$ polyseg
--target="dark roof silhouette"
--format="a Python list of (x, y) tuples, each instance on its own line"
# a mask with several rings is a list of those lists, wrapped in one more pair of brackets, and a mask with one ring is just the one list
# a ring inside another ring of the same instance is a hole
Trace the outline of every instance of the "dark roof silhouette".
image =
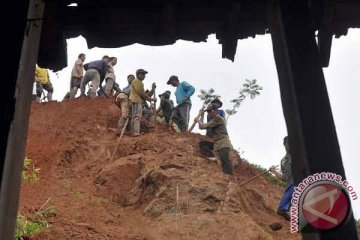
[[(82, 35), (87, 41), (88, 47), (115, 48), (137, 43), (155, 46), (173, 44), (179, 39), (197, 42), (206, 41), (208, 35), (214, 33), (222, 46), (222, 57), (233, 60), (236, 52), (237, 40), (255, 36), (269, 32), (269, 24), (272, 20), (270, 12), (272, 8), (273, 1), (260, 0), (226, 1), (183, 0), (179, 1), (141, 0), (126, 1), (110, 0), (83, 0), (69, 1), (54, 0), (46, 2), (44, 21), (39, 56), (39, 64), (58, 71), (67, 65), (66, 39)], [(347, 34), (348, 28), (360, 27), (360, 1), (350, 0), (348, 1), (328, 1), (328, 4), (323, 4), (327, 1), (310, 1), (314, 26), (314, 30), (324, 28), (328, 33), (339, 37)], [(67, 6), (73, 2), (77, 2), (77, 6)]]

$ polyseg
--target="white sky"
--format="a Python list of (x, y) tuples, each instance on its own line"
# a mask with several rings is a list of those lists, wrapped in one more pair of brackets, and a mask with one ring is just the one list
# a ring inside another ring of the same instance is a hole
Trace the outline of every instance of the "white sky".
[[(54, 88), (54, 99), (61, 101), (69, 88), (70, 76), (71, 69), (79, 53), (86, 53), (86, 62), (100, 59), (104, 55), (114, 56), (118, 57), (118, 63), (114, 68), (117, 80), (121, 88), (126, 86), (126, 75), (135, 73), (136, 69), (143, 68), (149, 72), (144, 82), (146, 88), (150, 88), (152, 82), (157, 82), (157, 95), (169, 89), (172, 93), (171, 99), (175, 100), (173, 93), (175, 88), (165, 84), (171, 74), (178, 75), (179, 79), (187, 81), (195, 87), (196, 91), (192, 98), (191, 123), (202, 104), (197, 96), (200, 89), (214, 88), (216, 94), (221, 95), (224, 104), (223, 108), (229, 108), (231, 99), (237, 97), (238, 91), (246, 79), (256, 79), (263, 88), (262, 94), (253, 100), (246, 99), (236, 115), (229, 118), (228, 127), (231, 140), (235, 148), (244, 151), (243, 157), (253, 163), (261, 165), (266, 168), (278, 164), (285, 153), (282, 143), (283, 137), (287, 135), (285, 122), (281, 105), (278, 81), (273, 55), (270, 35), (260, 36), (238, 41), (237, 51), (234, 62), (221, 58), (221, 47), (214, 35), (210, 35), (206, 43), (196, 43), (179, 40), (173, 45), (158, 47), (146, 46), (137, 44), (115, 49), (103, 49), (95, 48), (88, 50), (85, 38), (80, 37), (68, 40), (68, 67), (57, 73), (50, 75)], [(330, 64), (324, 71), (344, 163), (347, 179), (357, 192), (359, 199), (353, 202), (353, 206), (356, 218), (360, 218), (360, 165), (358, 159), (357, 152), (360, 148), (360, 129), (358, 125), (360, 121), (360, 108), (356, 107), (360, 100), (358, 92), (360, 88), (360, 30), (349, 30), (348, 36), (338, 39), (334, 39), (332, 49)]]

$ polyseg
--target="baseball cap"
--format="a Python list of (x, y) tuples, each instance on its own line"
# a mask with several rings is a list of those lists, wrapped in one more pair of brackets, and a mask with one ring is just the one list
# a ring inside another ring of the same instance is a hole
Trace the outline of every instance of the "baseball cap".
[(147, 74), (148, 72), (143, 69), (138, 69), (137, 71), (136, 69), (136, 74), (141, 73)]
[(218, 105), (213, 103), (212, 103), (210, 104), (209, 104), (207, 108), (206, 107), (205, 111), (217, 110), (218, 109)]
[(178, 77), (175, 75), (171, 75), (173, 76), (170, 76), (169, 80), (167, 82), (168, 85), (170, 85), (172, 80), (178, 80)]

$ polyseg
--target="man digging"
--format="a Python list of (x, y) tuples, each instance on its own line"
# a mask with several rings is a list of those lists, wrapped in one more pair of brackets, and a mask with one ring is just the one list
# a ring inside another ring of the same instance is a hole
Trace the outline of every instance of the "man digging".
[(214, 157), (212, 150), (218, 151), (220, 157), (222, 169), (223, 173), (230, 175), (233, 175), (233, 168), (232, 163), (229, 156), (230, 150), (233, 148), (228, 135), (226, 127), (225, 121), (222, 117), (218, 115), (218, 104), (210, 104), (205, 111), (210, 115), (211, 119), (208, 123), (204, 123), (204, 112), (202, 112), (200, 119), (195, 119), (195, 121), (199, 123), (199, 129), (211, 129), (212, 133), (213, 142), (205, 141), (200, 141), (199, 144), (200, 152), (207, 157)]

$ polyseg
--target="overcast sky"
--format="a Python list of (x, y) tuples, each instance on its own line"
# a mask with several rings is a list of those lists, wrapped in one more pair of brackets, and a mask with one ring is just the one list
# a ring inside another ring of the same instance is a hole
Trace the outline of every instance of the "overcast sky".
[[(157, 94), (169, 89), (172, 93), (171, 99), (175, 100), (173, 93), (175, 88), (165, 84), (171, 74), (177, 75), (181, 81), (186, 81), (195, 87), (196, 91), (192, 98), (191, 123), (202, 104), (197, 96), (200, 89), (214, 88), (216, 94), (221, 95), (221, 99), (224, 103), (224, 108), (229, 108), (231, 99), (237, 97), (239, 90), (246, 79), (256, 79), (263, 88), (262, 94), (253, 100), (246, 99), (236, 115), (229, 118), (228, 127), (230, 138), (235, 148), (245, 152), (241, 155), (252, 163), (261, 165), (266, 168), (279, 163), (285, 152), (282, 142), (283, 137), (287, 135), (286, 127), (281, 105), (278, 80), (273, 55), (270, 35), (265, 35), (238, 41), (237, 51), (234, 62), (221, 58), (221, 47), (214, 35), (210, 35), (206, 43), (196, 43), (179, 40), (174, 45), (158, 47), (146, 46), (137, 44), (115, 49), (103, 49), (95, 48), (88, 50), (85, 38), (80, 37), (68, 40), (68, 67), (57, 73), (50, 76), (54, 87), (54, 99), (61, 101), (69, 88), (70, 76), (71, 69), (79, 53), (86, 53), (86, 62), (101, 59), (102, 55), (117, 56), (118, 64), (114, 67), (117, 80), (121, 88), (126, 86), (126, 75), (135, 73), (136, 69), (143, 68), (149, 72), (144, 82), (146, 88), (150, 88), (152, 82), (157, 82)], [(337, 131), (347, 178), (354, 187), (360, 197), (360, 166), (357, 152), (360, 148), (360, 129), (358, 125), (360, 121), (360, 112), (359, 108), (360, 96), (358, 92), (360, 88), (360, 30), (350, 30), (347, 36), (333, 41), (330, 65), (324, 71)], [(360, 199), (352, 204), (356, 218), (360, 218)]]

